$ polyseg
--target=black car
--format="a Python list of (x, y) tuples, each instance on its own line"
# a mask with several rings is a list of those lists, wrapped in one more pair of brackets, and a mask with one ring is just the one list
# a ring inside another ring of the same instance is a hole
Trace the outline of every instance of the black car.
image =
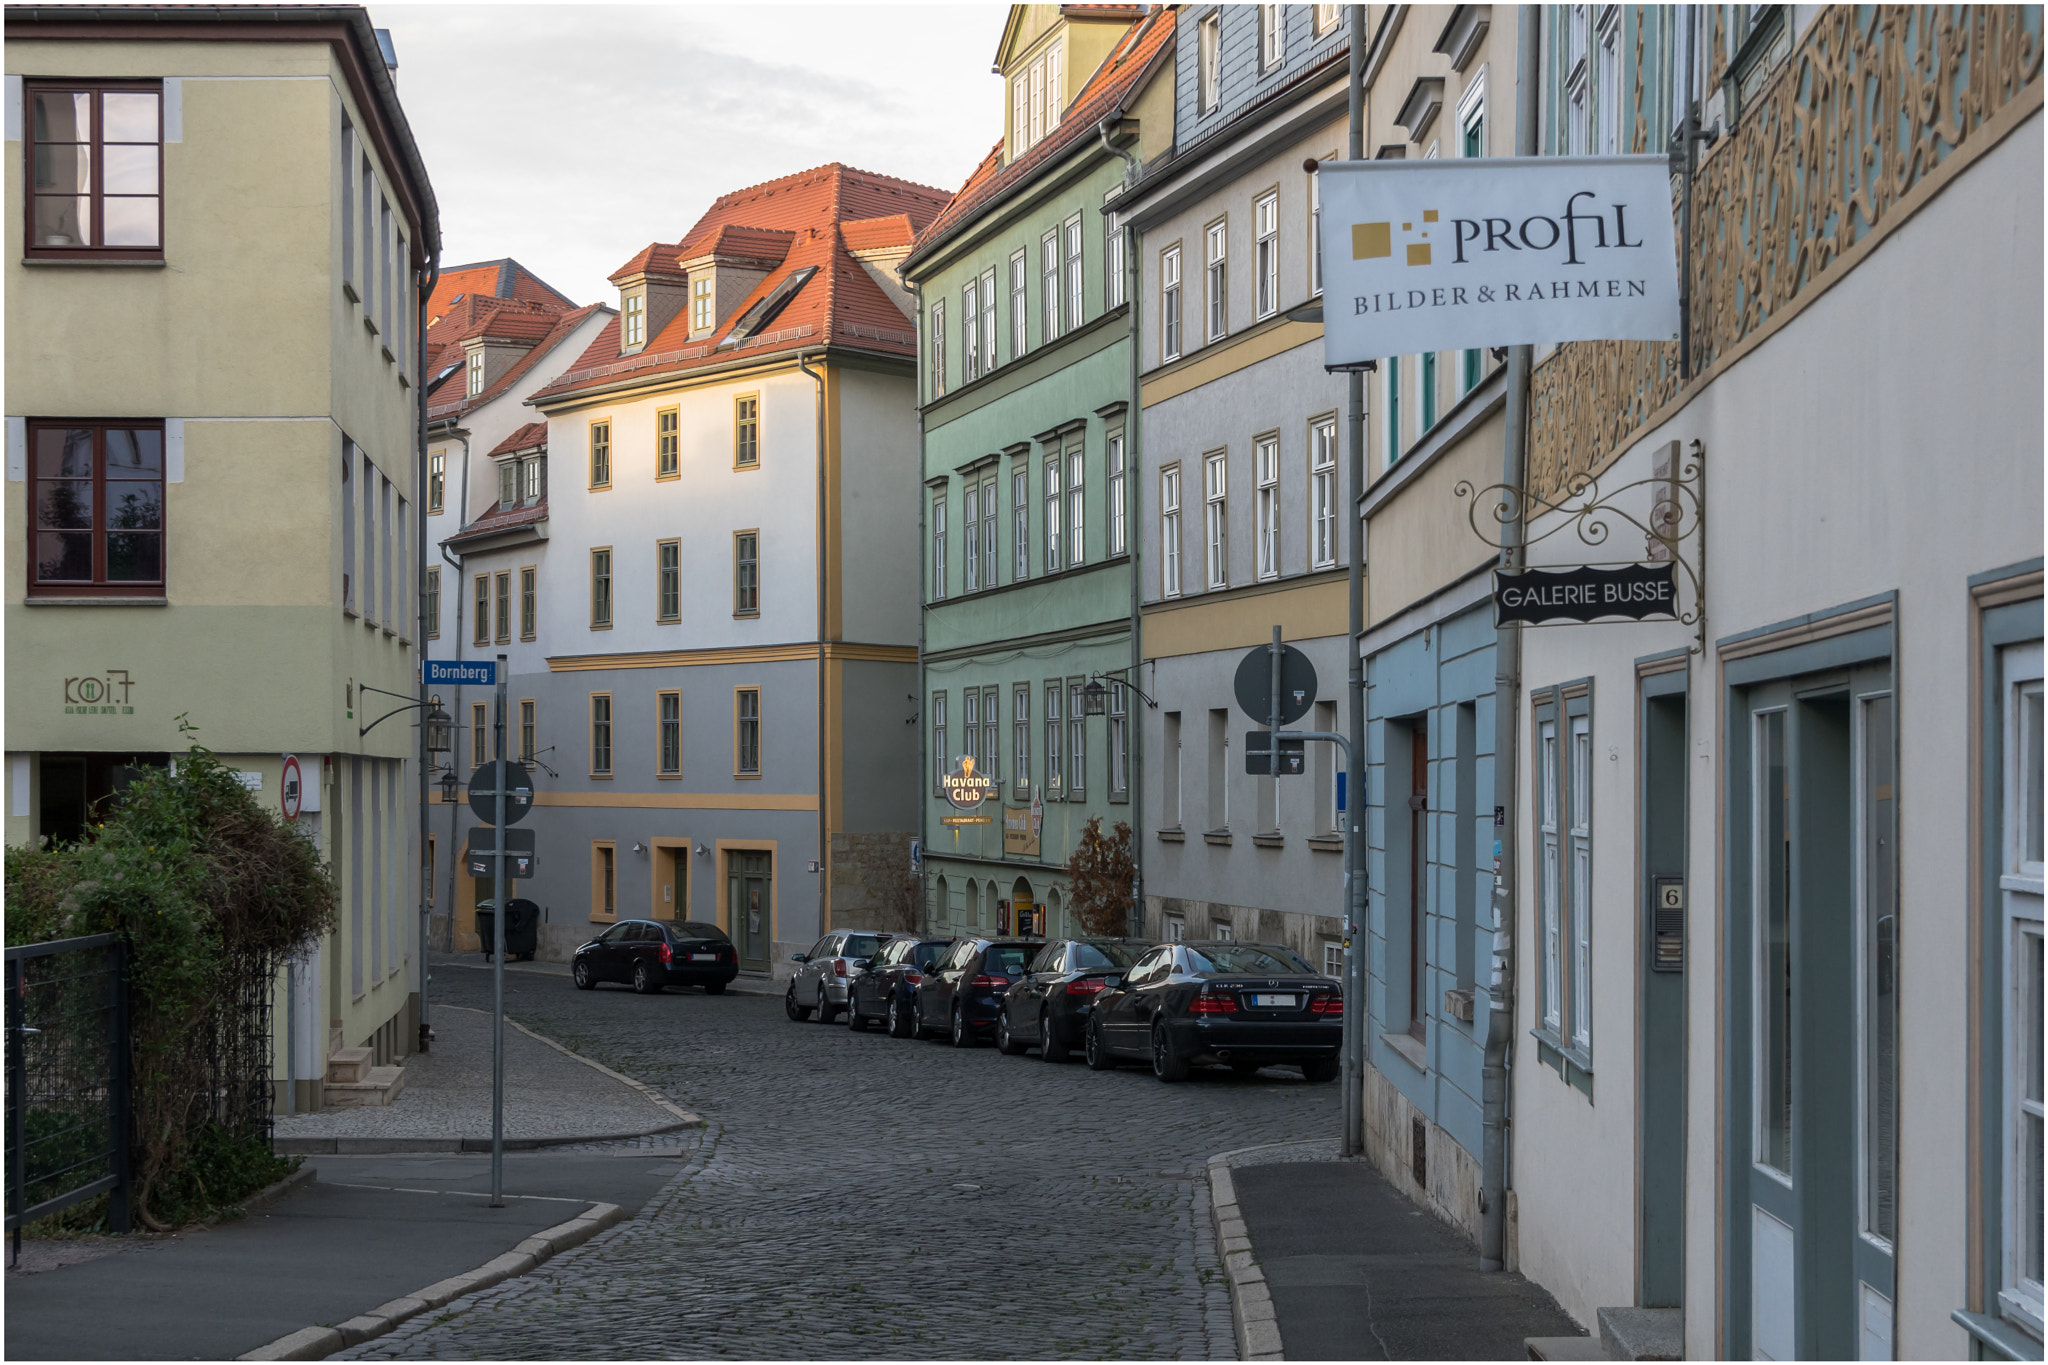
[(1071, 1050), (1081, 1047), (1088, 1018), (1103, 989), (1117, 981), (1152, 944), (1150, 940), (1085, 938), (1050, 941), (1021, 978), (1005, 993), (997, 1031), (997, 1047), (1006, 1055), (1020, 1055), (1037, 1044), (1045, 1061), (1065, 1061)]
[(714, 924), (700, 921), (623, 920), (602, 933), (579, 947), (573, 957), (572, 974), (577, 988), (591, 990), (601, 981), (629, 982), (638, 993), (655, 993), (667, 985), (701, 985), (707, 993), (720, 994), (738, 974), (736, 949), (724, 931)]
[(847, 1010), (847, 1025), (855, 1031), (864, 1030), (872, 1020), (884, 1021), (891, 1036), (906, 1038), (913, 1036), (912, 1016), (914, 991), (923, 976), (953, 943), (952, 939), (899, 937), (888, 942), (852, 981)]
[(1344, 1005), (1338, 983), (1319, 973), (1285, 946), (1211, 941), (1159, 945), (1145, 954), (1116, 985), (1101, 992), (1084, 1035), (1089, 1067), (1103, 1071), (1126, 1059), (1148, 1059), (1161, 1081), (1181, 1081), (1193, 1065), (1220, 1063), (1246, 1073), (1268, 1064), (1296, 1065), (1310, 1082), (1325, 1082), (1337, 1077)]
[(915, 989), (913, 1010), (914, 1030), (919, 1037), (941, 1032), (957, 1047), (968, 1047), (996, 1028), (1002, 995), (1021, 977), (1043, 946), (1042, 940), (998, 940), (976, 937), (956, 940), (951, 950), (925, 973)]

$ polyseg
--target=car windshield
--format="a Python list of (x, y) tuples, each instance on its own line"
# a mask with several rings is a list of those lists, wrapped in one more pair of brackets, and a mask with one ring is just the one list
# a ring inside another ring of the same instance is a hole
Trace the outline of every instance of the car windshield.
[(674, 923), (669, 927), (677, 938), (698, 938), (724, 942), (728, 937), (717, 925), (704, 922), (685, 921)]
[(1080, 970), (1109, 967), (1122, 968), (1129, 967), (1144, 949), (1140, 946), (1112, 943), (1095, 944), (1078, 942), (1074, 946), (1073, 965)]
[(999, 944), (988, 947), (983, 958), (983, 970), (1013, 976), (1021, 975), (1037, 950), (1036, 945), (1024, 944)]
[(1279, 974), (1306, 974), (1314, 970), (1298, 957), (1284, 950), (1272, 949), (1251, 945), (1207, 945), (1200, 947), (1188, 947), (1186, 951), (1193, 970), (1222, 973)]
[(879, 936), (870, 934), (853, 934), (848, 935), (839, 955), (851, 959), (870, 958), (876, 953), (882, 942)]

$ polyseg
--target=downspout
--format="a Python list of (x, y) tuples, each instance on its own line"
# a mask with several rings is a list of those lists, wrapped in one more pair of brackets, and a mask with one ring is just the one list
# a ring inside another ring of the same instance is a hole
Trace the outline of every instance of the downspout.
[[(426, 314), (439, 272), (439, 252), (436, 248), (418, 292), (415, 324), (418, 463), (415, 488), (418, 549), (417, 563), (422, 571), (418, 589), (417, 657), (424, 658), (427, 645), (426, 597), (423, 572), (427, 557), (427, 518), (423, 491), (428, 487), (426, 335)], [(417, 1051), (426, 1052), (433, 1035), (429, 1024), (428, 997), (429, 900), (433, 870), (429, 855), (429, 767), (433, 758), (426, 746), (428, 699), (426, 671), (422, 665), (419, 675), (420, 741), (417, 777), (420, 863), (418, 947), (419, 1013)]]
[[(1515, 1018), (1517, 824), (1517, 758), (1521, 638), (1518, 628), (1506, 625), (1496, 630), (1494, 781), (1497, 814), (1493, 898), (1494, 938), (1482, 1072), (1481, 1270), (1505, 1269), (1506, 1195), (1508, 1188), (1508, 1075)], [(1507, 486), (1507, 515), (1502, 518), (1499, 564), (1507, 569), (1523, 563), (1524, 495), (1532, 346), (1523, 343), (1509, 349), (1502, 482)], [(1516, 156), (1529, 157), (1538, 153), (1541, 6), (1524, 5), (1517, 8)]]
[[(918, 771), (912, 788), (917, 794), (917, 834), (919, 857), (916, 869), (919, 933), (927, 935), (931, 932), (930, 905), (925, 889), (922, 859), (930, 847), (927, 825), (931, 805), (923, 787), (932, 759), (927, 749), (928, 729), (922, 709), (925, 690), (925, 658), (930, 565), (926, 550), (928, 529), (925, 476), (927, 452), (920, 387), (922, 383), (922, 351), (913, 361), (912, 394), (918, 429), (919, 479), (917, 486), (917, 553), (920, 571), (918, 607), (918, 665), (914, 692), (910, 697), (913, 707), (913, 721), (918, 731)], [(900, 272), (897, 277), (914, 297), (913, 333), (923, 321), (922, 285), (903, 279)]]
[[(1131, 715), (1142, 658), (1142, 546), (1139, 493), (1144, 481), (1136, 476), (1140, 468), (1140, 350), (1138, 294), (1138, 233), (1133, 225), (1124, 226), (1124, 288), (1129, 358), (1129, 401), (1125, 417), (1125, 453), (1126, 547), (1129, 558), (1131, 657), (1127, 690), (1125, 742), (1129, 747), (1126, 769), (1132, 815), (1132, 854), (1134, 867), (1131, 913), (1126, 922), (1126, 932), (1143, 936), (1145, 919), (1143, 858), (1146, 842), (1143, 836), (1143, 713), (1134, 725)], [(1104, 149), (1125, 162), (1124, 193), (1134, 187), (1143, 172), (1135, 155), (1110, 143), (1108, 131), (1112, 118), (1106, 116), (1098, 125), (1098, 136)]]
[[(1364, 538), (1362, 500), (1365, 483), (1364, 373), (1354, 369), (1347, 377), (1347, 471), (1351, 496), (1347, 533), (1347, 691), (1349, 742), (1346, 782), (1345, 901), (1344, 943), (1345, 965), (1341, 1099), (1343, 1108), (1342, 1153), (1347, 1159), (1365, 1154), (1364, 1087), (1366, 1035), (1367, 886), (1365, 753), (1366, 737), (1364, 665), (1361, 650), (1364, 630)], [(1367, 10), (1363, 4), (1349, 8), (1347, 159), (1364, 160), (1364, 72)]]
[(824, 373), (809, 369), (806, 356), (799, 352), (796, 367), (816, 384), (816, 427), (817, 485), (816, 489), (817, 555), (815, 582), (817, 630), (816, 754), (817, 770), (817, 845), (819, 853), (818, 932), (823, 933), (830, 929), (827, 889), (830, 877), (827, 820), (826, 755), (827, 681), (826, 636), (827, 619), (826, 606), (828, 546), (827, 537), (826, 406)]
[[(450, 853), (446, 951), (454, 951), (454, 929), (458, 874), (456, 870), (461, 856), (458, 850), (460, 802), (450, 803)], [(462, 560), (449, 554), (444, 541), (440, 548), (441, 557), (456, 570), (455, 599), (457, 610), (454, 633), (455, 659), (459, 663), (463, 657), (464, 635), (464, 610), (468, 593)], [(454, 436), (464, 446), (458, 509), (458, 527), (467, 519), (467, 489), (470, 459), (469, 436), (458, 432)], [(451, 716), (455, 734), (461, 733), (462, 689), (458, 683), (453, 690)], [(451, 771), (456, 767), (458, 750), (451, 750)]]

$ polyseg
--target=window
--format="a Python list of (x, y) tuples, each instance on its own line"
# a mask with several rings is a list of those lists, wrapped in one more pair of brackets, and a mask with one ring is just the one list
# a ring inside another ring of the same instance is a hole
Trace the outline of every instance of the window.
[(1085, 453), (1082, 447), (1077, 444), (1066, 452), (1067, 470), (1066, 498), (1067, 502), (1066, 532), (1068, 543), (1068, 562), (1072, 567), (1085, 563), (1084, 506)]
[(733, 614), (737, 617), (759, 616), (759, 577), (758, 530), (749, 530), (734, 533), (734, 605)]
[(1317, 569), (1332, 567), (1337, 563), (1336, 460), (1337, 429), (1334, 419), (1317, 422), (1311, 430), (1311, 513), (1313, 560), (1311, 567)]
[(498, 510), (508, 509), (516, 502), (518, 481), (516, 461), (508, 460), (499, 463), (497, 470), (498, 476)]
[(664, 776), (680, 776), (681, 751), (680, 696), (679, 691), (662, 691), (657, 694), (659, 741), (659, 773)]
[(474, 703), (471, 710), (472, 760), (473, 766), (480, 766), (487, 761), (487, 738), (489, 730), (488, 709), (484, 703)]
[(945, 299), (940, 299), (933, 302), (930, 311), (930, 324), (928, 332), (929, 360), (928, 398), (935, 399), (946, 393), (946, 362)]
[(437, 514), (443, 511), (446, 480), (446, 452), (437, 451), (430, 454), (429, 467), (429, 514)]
[(679, 409), (669, 408), (657, 412), (657, 479), (675, 478), (679, 476), (680, 445), (679, 434)]
[(1571, 1041), (1583, 1054), (1590, 1054), (1591, 1037), (1590, 906), (1590, 791), (1592, 760), (1589, 715), (1578, 715), (1570, 717), (1570, 744), (1567, 794), (1569, 826), (1569, 904), (1573, 949), (1571, 969)]
[(376, 329), (374, 318), (376, 297), (373, 282), (375, 265), (373, 205), (376, 197), (374, 173), (368, 157), (363, 156), (359, 165), (360, 238), (363, 256), (362, 267), (364, 320), (373, 333)]
[(1398, 461), (1402, 452), (1400, 418), (1401, 397), (1400, 390), (1400, 357), (1387, 357), (1383, 366), (1385, 376), (1384, 380), (1386, 435), (1384, 465), (1389, 469)]
[(1128, 707), (1126, 686), (1121, 682), (1111, 681), (1109, 685), (1108, 712), (1108, 740), (1110, 796), (1112, 800), (1128, 800), (1129, 780)]
[(1080, 326), (1085, 316), (1083, 239), (1083, 221), (1081, 215), (1077, 214), (1065, 224), (1065, 250), (1064, 265), (1067, 281), (1066, 324), (1069, 329)]
[(530, 761), (536, 756), (536, 702), (531, 699), (525, 699), (520, 702), (520, 728), (519, 755), (523, 761)]
[(691, 279), (691, 304), (692, 312), (691, 329), (693, 333), (708, 331), (715, 323), (714, 308), (713, 279), (706, 273)]
[(735, 690), (735, 776), (759, 776), (761, 771), (760, 738), (760, 692), (758, 688), (740, 688)]
[(1620, 150), (1621, 111), (1623, 99), (1620, 76), (1620, 12), (1618, 6), (1609, 6), (1601, 24), (1597, 62), (1598, 67), (1594, 95), (1599, 121), (1598, 154), (1615, 156)]
[(1256, 316), (1262, 318), (1277, 312), (1278, 291), (1277, 210), (1277, 193), (1264, 196), (1254, 204), (1255, 234), (1255, 263), (1257, 274)]
[(1028, 270), (1026, 253), (1020, 249), (1009, 259), (1009, 277), (1011, 324), (1011, 360), (1017, 359), (1028, 352)]
[(1047, 799), (1065, 799), (1065, 772), (1062, 760), (1062, 692), (1065, 684), (1060, 680), (1052, 680), (1045, 684), (1045, 715), (1044, 719), (1046, 743), (1045, 790)]
[(533, 640), (537, 632), (537, 567), (525, 566), (520, 569), (520, 603), (519, 607), (520, 635), (521, 640)]
[(590, 771), (592, 776), (609, 776), (612, 771), (612, 736), (611, 695), (604, 693), (597, 693), (590, 696)]
[(1227, 331), (1227, 222), (1220, 220), (1205, 229), (1206, 338), (1212, 342), (1222, 338)]
[(1283, 7), (1278, 4), (1260, 4), (1258, 8), (1260, 67), (1262, 73), (1267, 73), (1279, 68), (1284, 52), (1284, 30)]
[(2043, 657), (2039, 641), (2002, 650), (2002, 820), (1998, 894), (2002, 909), (2002, 1036), (2003, 1066), (2001, 1260), (1998, 1312), (2039, 1336), (2043, 1318), (2044, 973), (2043, 902)]
[(525, 505), (530, 506), (536, 505), (546, 492), (546, 458), (542, 456), (532, 456), (520, 462), (521, 475), (523, 487), (522, 498)]
[(1541, 969), (1541, 1020), (1554, 1037), (1562, 1033), (1560, 940), (1560, 835), (1557, 786), (1558, 766), (1558, 740), (1556, 719), (1543, 720), (1538, 726), (1538, 794), (1540, 879), (1539, 902)]
[(1217, 109), (1220, 99), (1220, 13), (1213, 11), (1199, 22), (1197, 35), (1198, 57), (1198, 113), (1205, 116)]
[(1013, 570), (1013, 581), (1020, 582), (1028, 579), (1030, 562), (1029, 529), (1028, 467), (1021, 461), (1014, 466), (1012, 474)]
[(973, 688), (963, 689), (962, 698), (963, 702), (962, 753), (973, 761), (978, 768), (981, 764), (980, 741), (981, 732), (980, 719), (980, 692)]
[(1320, 227), (1321, 222), (1320, 185), (1319, 175), (1310, 173), (1309, 180), (1310, 219), (1309, 256), (1310, 294), (1319, 297), (1323, 292)]
[(645, 295), (640, 293), (625, 295), (622, 301), (622, 311), (624, 346), (628, 348), (641, 347), (645, 342)]
[(980, 758), (985, 776), (995, 783), (1000, 781), (1000, 759), (1001, 739), (999, 719), (1000, 688), (988, 687), (982, 691), (981, 707), (982, 735)]
[(1048, 574), (1058, 572), (1063, 566), (1061, 539), (1062, 504), (1061, 493), (1061, 456), (1056, 452), (1046, 458), (1044, 465), (1044, 534), (1046, 554), (1045, 567)]
[(1226, 455), (1219, 453), (1205, 458), (1205, 528), (1207, 552), (1207, 584), (1211, 589), (1226, 587), (1228, 583), (1227, 540), (1227, 482)]
[(1060, 315), (1059, 229), (1054, 229), (1045, 233), (1041, 240), (1041, 298), (1043, 310), (1042, 342), (1049, 343), (1061, 334)]
[(933, 774), (934, 794), (943, 794), (943, 783), (950, 770), (950, 754), (948, 742), (947, 709), (948, 694), (942, 691), (932, 693), (931, 710)]
[(1565, 141), (1561, 150), (1564, 155), (1583, 155), (1591, 152), (1591, 130), (1588, 122), (1587, 5), (1572, 5), (1563, 16), (1568, 29), (1568, 58), (1566, 84), (1567, 114), (1563, 131)]
[(1426, 432), (1434, 427), (1437, 419), (1436, 352), (1425, 352), (1420, 355), (1418, 383), (1420, 402), (1420, 432)]
[(982, 587), (991, 589), (997, 585), (998, 545), (997, 500), (997, 481), (992, 475), (981, 480), (981, 543)]
[(469, 353), (466, 359), (466, 396), (473, 398), (482, 393), (484, 387), (485, 365), (485, 356), (481, 350), (474, 350)]
[(1182, 351), (1182, 323), (1181, 258), (1180, 247), (1176, 245), (1163, 252), (1161, 258), (1161, 360), (1166, 362), (1178, 359)]
[(162, 252), (162, 94), (156, 83), (30, 84), (23, 91), (31, 113), (26, 161), (31, 168), (29, 256), (46, 259), (81, 255), (160, 260)]
[(1117, 432), (1108, 437), (1106, 445), (1106, 457), (1109, 505), (1109, 532), (1108, 555), (1114, 557), (1127, 553), (1127, 531), (1125, 441), (1123, 433)]
[(657, 542), (657, 584), (658, 622), (677, 623), (680, 618), (680, 543), (677, 538)]
[(1263, 579), (1277, 577), (1280, 571), (1280, 536), (1278, 470), (1279, 443), (1277, 436), (1260, 439), (1255, 447), (1257, 484), (1256, 507), (1258, 576)]
[(1059, 125), (1064, 103), (1063, 68), (1063, 43), (1056, 42), (1012, 77), (1011, 160), (1017, 159)]
[(423, 612), (426, 622), (425, 639), (432, 640), (440, 638), (440, 617), (441, 613), (440, 590), (440, 567), (426, 568), (424, 579), (424, 593)]
[(1161, 582), (1162, 596), (1173, 599), (1181, 594), (1180, 468), (1176, 463), (1161, 470)]
[(344, 289), (353, 302), (362, 298), (362, 277), (358, 270), (355, 212), (355, 179), (352, 171), (359, 157), (357, 135), (351, 123), (344, 117), (342, 121), (341, 162), (343, 169), (341, 215), (342, 249), (342, 268)]
[[(36, 596), (164, 595), (165, 591), (164, 518), (164, 432), (161, 423), (122, 424), (54, 423), (30, 424), (29, 439), (34, 452), (30, 494), (35, 512), (34, 560), (29, 593)], [(344, 605), (349, 605), (354, 534), (352, 481), (344, 465)]]
[(1313, 25), (1315, 33), (1320, 36), (1326, 33), (1336, 25), (1341, 7), (1335, 4), (1316, 4), (1313, 8)]
[(388, 629), (393, 621), (392, 598), (395, 579), (393, 559), (393, 533), (394, 529), (393, 502), (393, 489), (389, 479), (378, 475), (377, 535), (379, 596), (377, 603), (379, 621)]
[(946, 538), (947, 534), (947, 500), (942, 491), (932, 498), (930, 528), (932, 557), (931, 600), (942, 601), (946, 598), (948, 568)]
[(378, 539), (376, 490), (378, 474), (368, 456), (358, 448), (359, 461), (357, 486), (360, 490), (362, 531), (360, 591), (358, 595), (359, 606), (366, 623), (375, 620), (378, 602), (376, 588)]
[(1012, 779), (1014, 792), (1019, 800), (1027, 799), (1031, 785), (1031, 741), (1030, 688), (1028, 684), (1016, 684), (1012, 693), (1012, 720), (1014, 759)]
[(978, 482), (970, 481), (963, 495), (964, 513), (964, 583), (966, 591), (972, 592), (980, 590), (981, 540), (981, 494)]
[(474, 577), (474, 621), (472, 643), (476, 646), (488, 646), (490, 642), (489, 620), (490, 591), (488, 574), (481, 574)]
[(1589, 1064), (1592, 1039), (1591, 988), (1591, 809), (1592, 747), (1589, 699), (1583, 694), (1561, 696), (1555, 691), (1535, 694), (1538, 747), (1536, 802), (1539, 828), (1539, 940), (1541, 987), (1540, 1020), (1558, 1048), (1569, 1050), (1583, 1064)]
[(494, 574), (494, 638), (497, 643), (509, 643), (511, 636), (511, 571), (499, 571)]
[(760, 398), (755, 393), (735, 397), (735, 427), (734, 468), (739, 469), (759, 468), (760, 460)]
[(1086, 784), (1086, 713), (1083, 695), (1085, 679), (1070, 679), (1068, 683), (1067, 709), (1069, 742), (1067, 757), (1066, 777), (1069, 800), (1083, 800)]
[(980, 339), (980, 284), (979, 277), (966, 281), (962, 289), (963, 381), (971, 383), (979, 377), (981, 372)]
[[(609, 842), (593, 843), (592, 919), (616, 919), (616, 846)], [(620, 942), (630, 929), (616, 929), (606, 936), (608, 942)]]
[(1104, 266), (1105, 308), (1114, 308), (1126, 302), (1126, 274), (1125, 233), (1115, 226), (1109, 215), (1104, 214), (1105, 240)]
[(592, 629), (608, 629), (612, 623), (612, 555), (609, 548), (591, 550), (590, 558), (591, 588), (591, 605), (590, 624)]
[(991, 268), (980, 277), (981, 321), (981, 374), (987, 374), (998, 365), (997, 336), (997, 283), (995, 270)]
[(590, 430), (589, 486), (594, 489), (611, 487), (610, 429), (608, 420), (591, 423)]

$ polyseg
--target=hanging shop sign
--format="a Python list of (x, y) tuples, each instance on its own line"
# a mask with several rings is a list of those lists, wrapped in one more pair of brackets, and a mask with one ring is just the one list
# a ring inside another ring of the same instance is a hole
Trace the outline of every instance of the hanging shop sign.
[(1004, 852), (1006, 856), (1039, 857), (1041, 848), (1042, 806), (1035, 803), (1030, 806), (1003, 809)]
[(1392, 356), (1487, 346), (1594, 339), (1674, 340), (1679, 330), (1679, 300), (1669, 163), (1664, 156), (1322, 162), (1319, 168), (1326, 365), (1335, 367)]
[(963, 755), (957, 758), (951, 771), (941, 778), (941, 789), (949, 803), (958, 809), (971, 810), (996, 794), (996, 782), (985, 774), (977, 772), (977, 762), (972, 755)]
[(1494, 596), (1497, 625), (1564, 622), (1585, 623), (1612, 620), (1637, 621), (1679, 618), (1674, 563), (1665, 563), (1494, 571)]

